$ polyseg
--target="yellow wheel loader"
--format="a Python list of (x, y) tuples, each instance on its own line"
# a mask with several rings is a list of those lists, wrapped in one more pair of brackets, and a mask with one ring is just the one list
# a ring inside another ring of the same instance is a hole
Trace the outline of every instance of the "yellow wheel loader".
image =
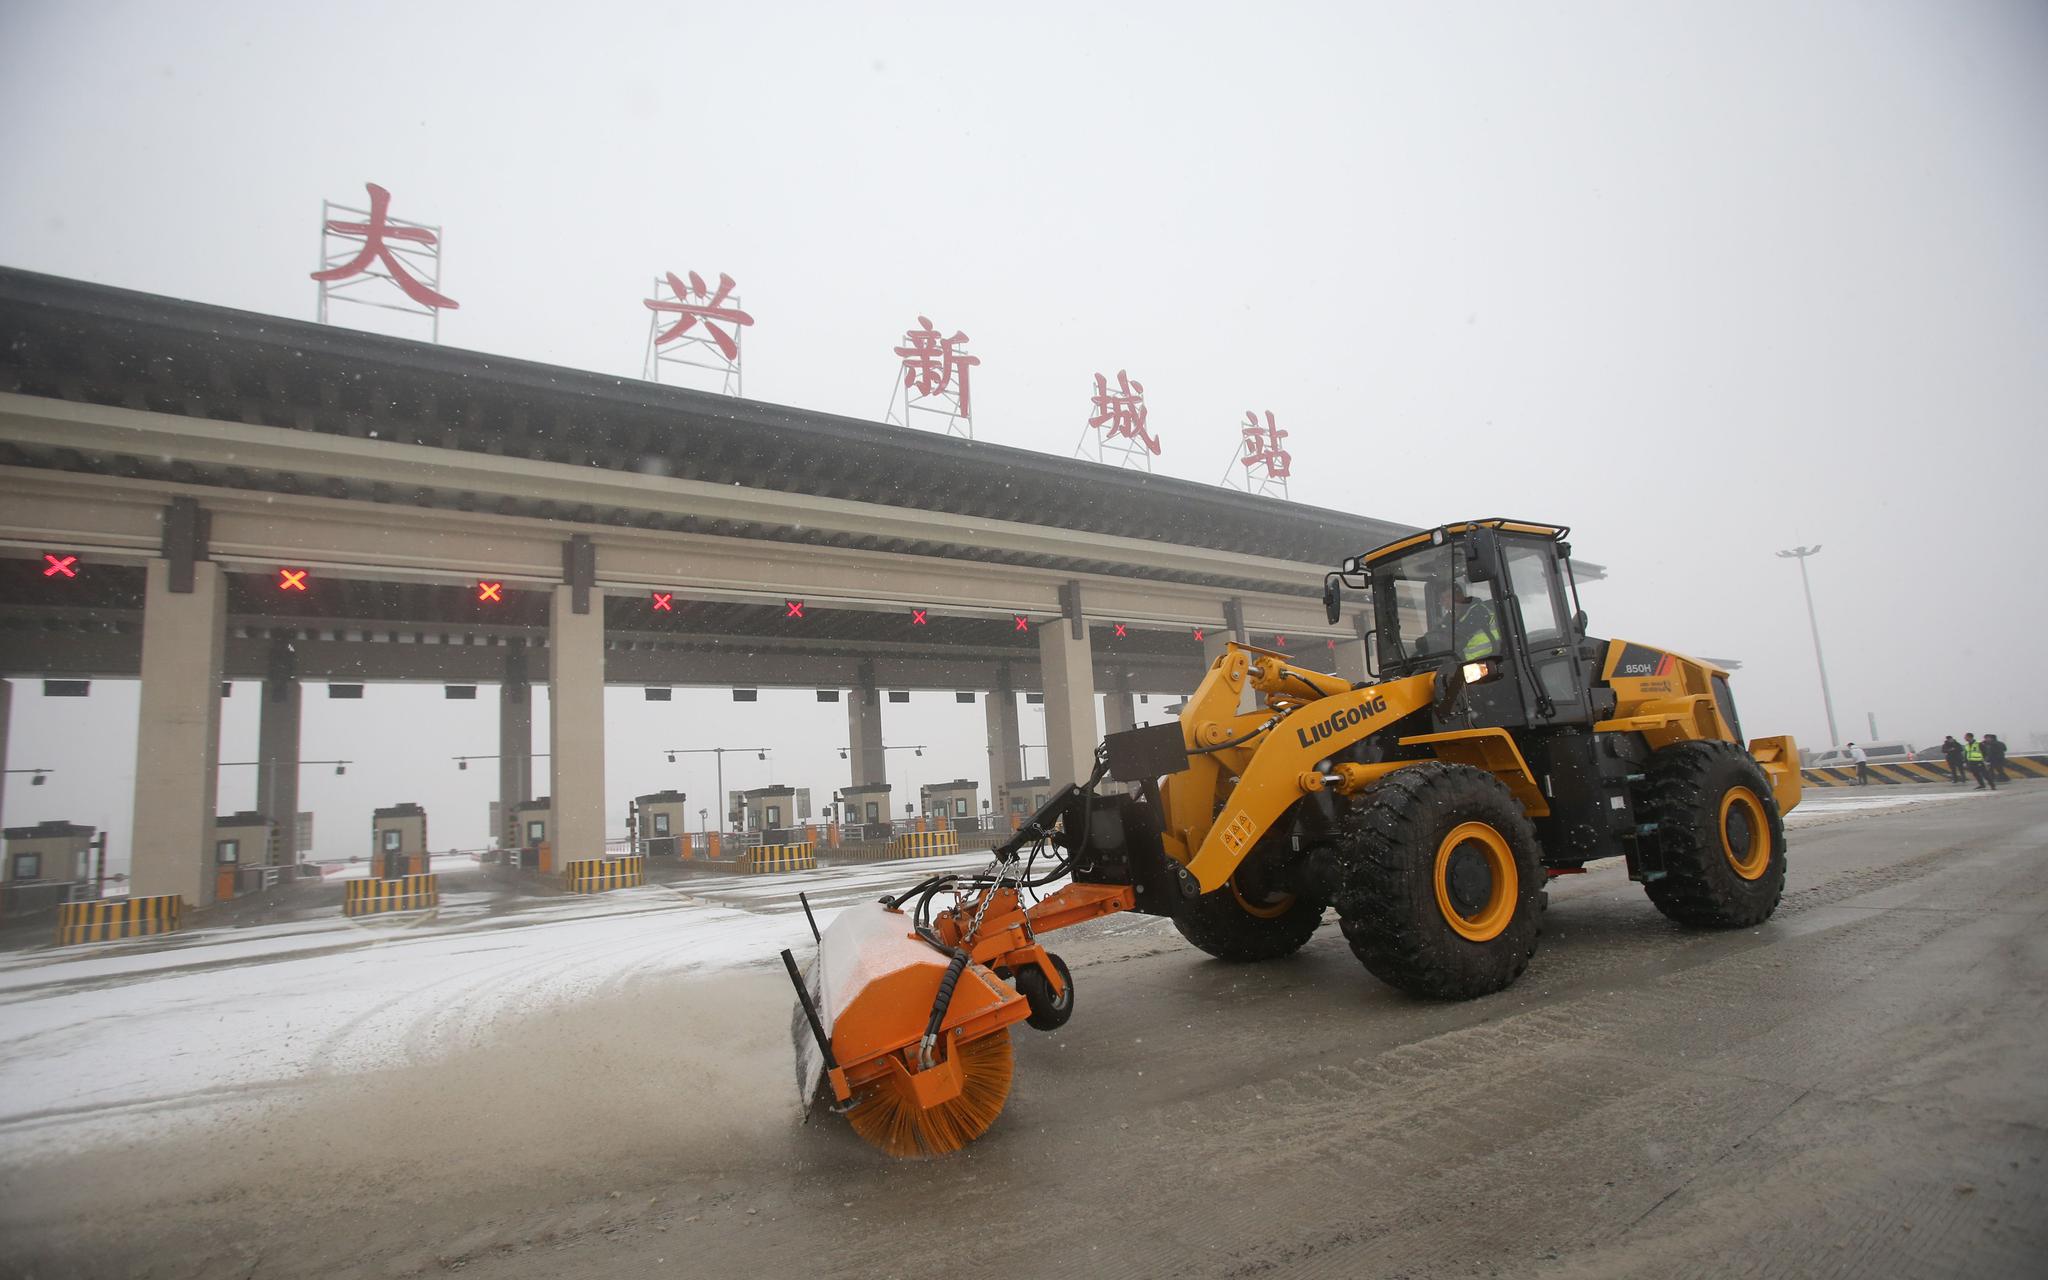
[(1346, 587), (1367, 592), (1372, 679), (1357, 684), (1243, 644), (1228, 644), (1173, 722), (1110, 735), (1087, 782), (1059, 793), (976, 873), (938, 874), (878, 902), (846, 909), (823, 932), (809, 964), (782, 953), (798, 995), (793, 1022), (800, 1096), (844, 1113), (860, 1135), (894, 1155), (942, 1154), (978, 1137), (1001, 1113), (1011, 1077), (1010, 1027), (1058, 1028), (1074, 1011), (1073, 978), (1041, 938), (1057, 928), (1125, 910), (1164, 916), (1199, 950), (1234, 963), (1277, 959), (1303, 946), (1333, 908), (1352, 951), (1372, 975), (1418, 998), (1469, 999), (1504, 989), (1524, 971), (1536, 949), (1547, 879), (1619, 857), (1658, 910), (1684, 926), (1752, 927), (1773, 914), (1786, 878), (1782, 815), (1800, 800), (1797, 752), (1790, 736), (1744, 741), (1724, 670), (1662, 649), (1586, 636), (1564, 527), (1491, 518), (1439, 527), (1348, 560), (1324, 582), (1325, 611), (1337, 623)]

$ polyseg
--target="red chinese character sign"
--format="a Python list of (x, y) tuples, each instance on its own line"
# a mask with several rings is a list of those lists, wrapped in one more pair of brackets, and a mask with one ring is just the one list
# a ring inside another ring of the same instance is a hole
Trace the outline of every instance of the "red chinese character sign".
[(459, 303), (441, 292), (441, 228), (389, 217), (391, 194), (378, 184), (366, 184), (370, 207), (365, 210), (323, 201), (321, 268), (310, 275), (319, 285), (317, 320), (329, 324), (331, 302), (346, 302), (428, 318), (432, 340), (437, 341), (440, 312), (459, 308)]
[(694, 270), (684, 278), (670, 271), (654, 283), (653, 296), (642, 301), (650, 313), (650, 328), (642, 376), (654, 382), (671, 381), (689, 385), (702, 384), (703, 376), (681, 374), (684, 368), (709, 371), (720, 393), (741, 396), (741, 329), (753, 325), (753, 317), (741, 308), (732, 277), (721, 272), (714, 289)]
[(943, 337), (927, 317), (918, 316), (918, 328), (905, 331), (902, 344), (893, 349), (900, 359), (901, 378), (893, 390), (886, 421), (912, 426), (912, 411), (942, 417), (947, 434), (973, 438), (970, 372), (981, 360), (961, 349), (970, 338), (957, 329), (951, 337)]
[(1291, 433), (1277, 427), (1274, 412), (1267, 410), (1262, 421), (1257, 413), (1249, 411), (1240, 427), (1241, 441), (1222, 482), (1227, 487), (1240, 488), (1251, 493), (1287, 498), (1292, 459), (1291, 453), (1282, 445)]
[(1094, 375), (1095, 389), (1092, 398), (1092, 412), (1075, 451), (1077, 457), (1106, 464), (1151, 472), (1153, 458), (1161, 452), (1160, 440), (1148, 430), (1149, 411), (1144, 402), (1144, 384), (1133, 381), (1125, 370), (1118, 370), (1114, 386), (1102, 372)]

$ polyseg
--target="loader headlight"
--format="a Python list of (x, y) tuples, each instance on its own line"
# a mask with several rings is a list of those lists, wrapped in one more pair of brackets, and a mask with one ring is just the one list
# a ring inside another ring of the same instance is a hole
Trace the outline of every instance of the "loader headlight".
[(1484, 660), (1465, 663), (1460, 673), (1466, 685), (1476, 685), (1484, 683), (1494, 678), (1501, 672), (1497, 664)]

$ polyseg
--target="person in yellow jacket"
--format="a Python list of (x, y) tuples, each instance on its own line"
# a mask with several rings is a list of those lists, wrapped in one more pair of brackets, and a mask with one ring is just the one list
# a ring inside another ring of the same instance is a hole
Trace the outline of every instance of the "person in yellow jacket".
[(1503, 647), (1496, 607), (1492, 601), (1478, 598), (1470, 594), (1465, 583), (1461, 579), (1454, 584), (1452, 609), (1455, 617), (1455, 629), (1460, 657), (1468, 661), (1489, 657), (1500, 653)]
[(1984, 749), (1974, 733), (1965, 733), (1964, 756), (1966, 764), (1977, 783), (1976, 789), (1997, 789), (1996, 779), (1987, 769)]

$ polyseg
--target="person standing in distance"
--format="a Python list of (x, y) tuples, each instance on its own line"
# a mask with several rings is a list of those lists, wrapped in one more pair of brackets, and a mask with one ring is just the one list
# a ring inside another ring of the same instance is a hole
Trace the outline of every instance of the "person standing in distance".
[(1958, 784), (1964, 780), (1964, 746), (1951, 734), (1945, 737), (1941, 750), (1948, 766), (1952, 783)]
[(1977, 781), (1976, 789), (1996, 789), (1996, 781), (1990, 775), (1986, 766), (1984, 749), (1973, 732), (1966, 732), (1964, 748), (1965, 760), (1972, 775)]
[(2006, 746), (1995, 734), (1987, 733), (1981, 743), (1983, 749), (1987, 770), (1994, 784), (2010, 781), (2006, 766)]
[(1870, 777), (1866, 751), (1851, 741), (1848, 745), (1848, 750), (1856, 769), (1856, 786), (1868, 786)]

